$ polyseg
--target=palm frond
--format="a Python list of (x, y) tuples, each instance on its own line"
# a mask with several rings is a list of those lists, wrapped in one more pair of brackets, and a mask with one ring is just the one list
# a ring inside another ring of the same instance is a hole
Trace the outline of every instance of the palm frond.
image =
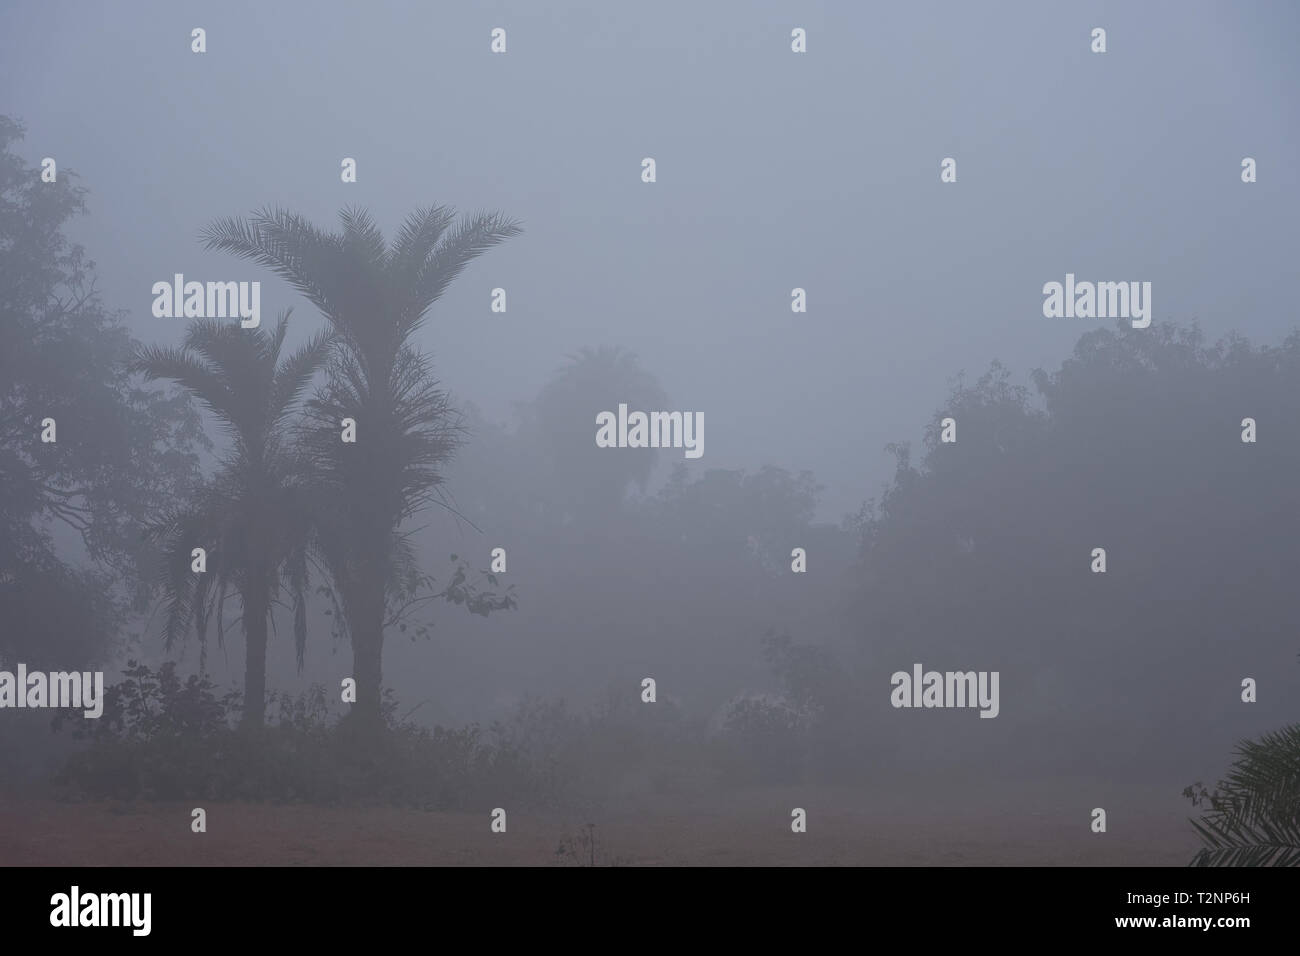
[(137, 349), (127, 364), (132, 373), (139, 373), (150, 379), (168, 379), (176, 382), (190, 392), (228, 425), (234, 422), (240, 417), (240, 399), (231, 390), (218, 371), (191, 352), (173, 347), (146, 346)]
[(285, 564), (284, 575), (292, 598), (294, 622), (294, 640), (297, 665), (300, 674), (304, 666), (307, 631), (307, 596), (309, 592), (309, 578), (307, 560), (307, 548), (305, 542), (302, 547), (297, 548)]
[(343, 259), (341, 239), (318, 229), (302, 217), (277, 208), (267, 207), (253, 213), (248, 220), (231, 217), (214, 221), (201, 232), (200, 236), (207, 249), (224, 251), (266, 267), (288, 282), (325, 314), (330, 315), (336, 312), (335, 296), (339, 290), (335, 277)]
[(1300, 866), (1300, 727), (1298, 723), (1238, 745), (1238, 756), (1228, 774), (1210, 797), (1210, 806), (1201, 819), (1191, 822), (1205, 844), (1192, 863), (1199, 866)]
[(1206, 845), (1198, 852), (1191, 865), (1201, 867), (1232, 867), (1253, 866), (1300, 867), (1300, 826), (1294, 821), (1267, 822), (1262, 820), (1252, 824), (1229, 825), (1221, 821), (1193, 821), (1193, 825)]
[(373, 269), (376, 275), (380, 274), (387, 259), (388, 253), (384, 237), (367, 210), (356, 206), (349, 206), (340, 211), (340, 219), (344, 227), (343, 238), (343, 248)]
[(272, 425), (281, 420), (288, 410), (297, 402), (312, 379), (325, 363), (329, 355), (334, 339), (328, 331), (321, 331), (280, 364), (275, 373), (268, 410), (273, 419)]
[(442, 295), (450, 284), (472, 260), (494, 246), (522, 232), (521, 225), (516, 221), (498, 213), (486, 213), (465, 219), (442, 238), (423, 263), (407, 291), (401, 316), (403, 341), (418, 327), (428, 310)]
[(292, 306), (281, 311), (278, 315), (274, 330), (267, 338), (267, 353), (265, 357), (267, 363), (273, 368), (277, 366), (289, 326), (289, 321), (292, 315)]
[(396, 288), (405, 288), (411, 284), (447, 229), (455, 220), (455, 211), (451, 206), (436, 205), (418, 208), (408, 215), (391, 246), (388, 263), (390, 277)]

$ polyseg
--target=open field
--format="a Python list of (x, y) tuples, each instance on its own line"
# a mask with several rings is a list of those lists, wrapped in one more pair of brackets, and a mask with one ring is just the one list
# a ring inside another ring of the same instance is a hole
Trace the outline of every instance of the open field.
[[(480, 813), (438, 812), (390, 808), (327, 808), (295, 805), (207, 804), (207, 833), (190, 833), (190, 804), (67, 803), (10, 798), (0, 799), (0, 865), (573, 865), (573, 857), (556, 854), (562, 840), (578, 836), (593, 821), (596, 865), (1186, 865), (1198, 846), (1187, 819), (1192, 808), (1171, 786), (1102, 787), (1102, 795), (1084, 782), (1052, 782), (975, 789), (967, 785), (925, 795), (817, 788), (755, 789), (656, 799), (589, 816), (509, 812), (506, 834), (489, 832), (489, 806)], [(1108, 833), (1089, 832), (1090, 810), (1099, 805), (1108, 809)], [(790, 810), (797, 806), (808, 810), (808, 833), (790, 832)], [(591, 846), (581, 844), (582, 863), (591, 863)]]

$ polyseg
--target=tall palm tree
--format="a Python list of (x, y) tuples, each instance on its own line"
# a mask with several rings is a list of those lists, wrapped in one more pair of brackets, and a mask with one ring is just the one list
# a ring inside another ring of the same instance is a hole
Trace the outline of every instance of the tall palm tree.
[[(330, 338), (320, 333), (281, 363), (290, 310), (280, 315), (274, 332), (251, 330), (210, 319), (197, 320), (188, 330), (182, 348), (145, 347), (137, 351), (130, 368), (150, 378), (175, 380), (210, 409), (232, 437), (232, 446), (216, 475), (185, 505), (170, 512), (151, 529), (163, 541), (166, 555), (164, 577), (169, 606), (163, 639), (168, 647), (195, 624), (206, 656), (206, 627), (215, 612), (218, 640), (224, 640), (224, 605), (230, 592), (240, 596), (246, 652), (243, 723), (258, 727), (264, 722), (268, 622), (282, 585), (293, 599), (298, 664), (302, 666), (306, 633), (307, 547), (313, 522), (303, 495), (301, 456), (291, 447), (288, 417), (311, 379), (328, 357)], [(209, 555), (206, 574), (192, 571), (191, 550), (202, 546)]]
[[(469, 262), (488, 249), (520, 232), (518, 224), (496, 213), (462, 217), (443, 205), (413, 211), (389, 245), (367, 212), (349, 207), (341, 212), (342, 233), (326, 233), (296, 214), (267, 208), (246, 219), (217, 220), (203, 233), (207, 246), (261, 264), (289, 282), (326, 316), (336, 333), (327, 386), (310, 407), (312, 448), (322, 509), (332, 519), (317, 536), (318, 550), (335, 586), (353, 651), (357, 698), (352, 714), (362, 725), (380, 724), (384, 629), (394, 602), (418, 576), (400, 525), (437, 495), (441, 467), (455, 450), (460, 429), (445, 392), (434, 381), (428, 361), (411, 342), (429, 310)], [(356, 421), (356, 443), (341, 442), (340, 424), (344, 417)]]

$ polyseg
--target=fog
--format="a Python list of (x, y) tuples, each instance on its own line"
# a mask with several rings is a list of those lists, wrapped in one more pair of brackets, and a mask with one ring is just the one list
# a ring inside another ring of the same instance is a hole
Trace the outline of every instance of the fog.
[[(202, 239), (213, 222), (276, 207), (335, 233), (343, 207), (364, 207), (389, 241), (417, 206), (501, 212), (521, 230), (467, 263), (411, 338), (467, 426), (432, 502), (402, 523), (421, 571), (446, 584), (454, 555), (485, 575), (501, 547), (514, 605), (479, 617), (441, 599), (383, 635), (382, 675), (403, 713), (425, 727), (517, 720), (531, 702), (641, 708), (644, 678), (696, 741), (717, 741), (744, 699), (821, 728), (754, 747), (743, 781), (898, 780), (891, 794), (913, 793), (908, 773), (1095, 780), (1104, 806), (1104, 781), (1150, 782), (1168, 791), (1224, 771), (1234, 743), (1294, 721), (1300, 650), (1288, 573), (1296, 570), (1294, 466), (1300, 462), (1294, 298), (1299, 14), (1291, 4), (774, 3), (592, 3), (348, 4), (14, 2), (0, 12), (0, 111), (27, 128), (12, 149), (34, 170), (48, 156), (89, 190), (87, 211), (66, 226), (94, 261), (100, 297), (141, 344), (180, 347), (189, 322), (154, 315), (155, 282), (261, 281), (261, 329), (293, 307), (284, 357), (331, 324), (289, 281)], [(312, 591), (301, 669), (288, 603), (274, 610), (266, 686), (295, 695), (322, 684), (333, 706), (355, 660), (326, 595)], [(891, 704), (891, 674), (924, 669), (1002, 674), (996, 718)], [(619, 406), (703, 416), (702, 452), (598, 448), (595, 416)], [(1149, 281), (1152, 323), (1044, 316), (1044, 283)], [(117, 678), (128, 658), (201, 667), (194, 635), (164, 650), (157, 596), (90, 661)], [(243, 686), (245, 638), (230, 611), (223, 645), (210, 636), (203, 669), (218, 687)], [(206, 411), (202, 471), (211, 476), (231, 442)], [(4, 666), (38, 641), (12, 630)], [(60, 529), (55, 540), (83, 564), (76, 535)], [(1245, 416), (1259, 421), (1258, 443), (1240, 440)], [(1258, 701), (1242, 702), (1242, 679), (1258, 679)], [(791, 52), (793, 28), (807, 30), (807, 53)], [(1090, 50), (1092, 28), (1106, 29), (1105, 55)], [(504, 56), (490, 50), (494, 27), (509, 37)], [(952, 415), (957, 441), (940, 440), (941, 418)], [(1258, 181), (1242, 182), (1243, 157), (1257, 161)], [(191, 52), (194, 27), (206, 30), (206, 53)], [(340, 181), (343, 159), (356, 159), (356, 182)], [(1233, 333), (1250, 345), (1214, 349)]]

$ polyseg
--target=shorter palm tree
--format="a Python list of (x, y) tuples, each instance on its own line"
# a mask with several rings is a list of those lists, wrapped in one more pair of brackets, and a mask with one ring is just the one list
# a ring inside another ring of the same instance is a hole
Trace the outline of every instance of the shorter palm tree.
[[(172, 379), (204, 404), (230, 433), (232, 444), (218, 471), (185, 505), (168, 512), (149, 529), (152, 537), (163, 542), (165, 561), (163, 580), (168, 603), (163, 642), (168, 649), (194, 625), (200, 639), (202, 663), (206, 661), (207, 624), (215, 616), (218, 642), (224, 641), (224, 604), (232, 592), (241, 598), (246, 650), (243, 724), (259, 727), (264, 721), (268, 632), (273, 606), (283, 590), (292, 598), (297, 662), (302, 667), (306, 638), (307, 552), (314, 520), (301, 493), (305, 476), (300, 457), (289, 440), (291, 411), (329, 353), (329, 335), (319, 334), (281, 363), (280, 358), (291, 310), (280, 314), (274, 332), (251, 330), (209, 319), (198, 320), (189, 328), (182, 348), (146, 347), (136, 353), (130, 367), (150, 379)], [(193, 569), (194, 548), (206, 550), (206, 571), (200, 574)]]

